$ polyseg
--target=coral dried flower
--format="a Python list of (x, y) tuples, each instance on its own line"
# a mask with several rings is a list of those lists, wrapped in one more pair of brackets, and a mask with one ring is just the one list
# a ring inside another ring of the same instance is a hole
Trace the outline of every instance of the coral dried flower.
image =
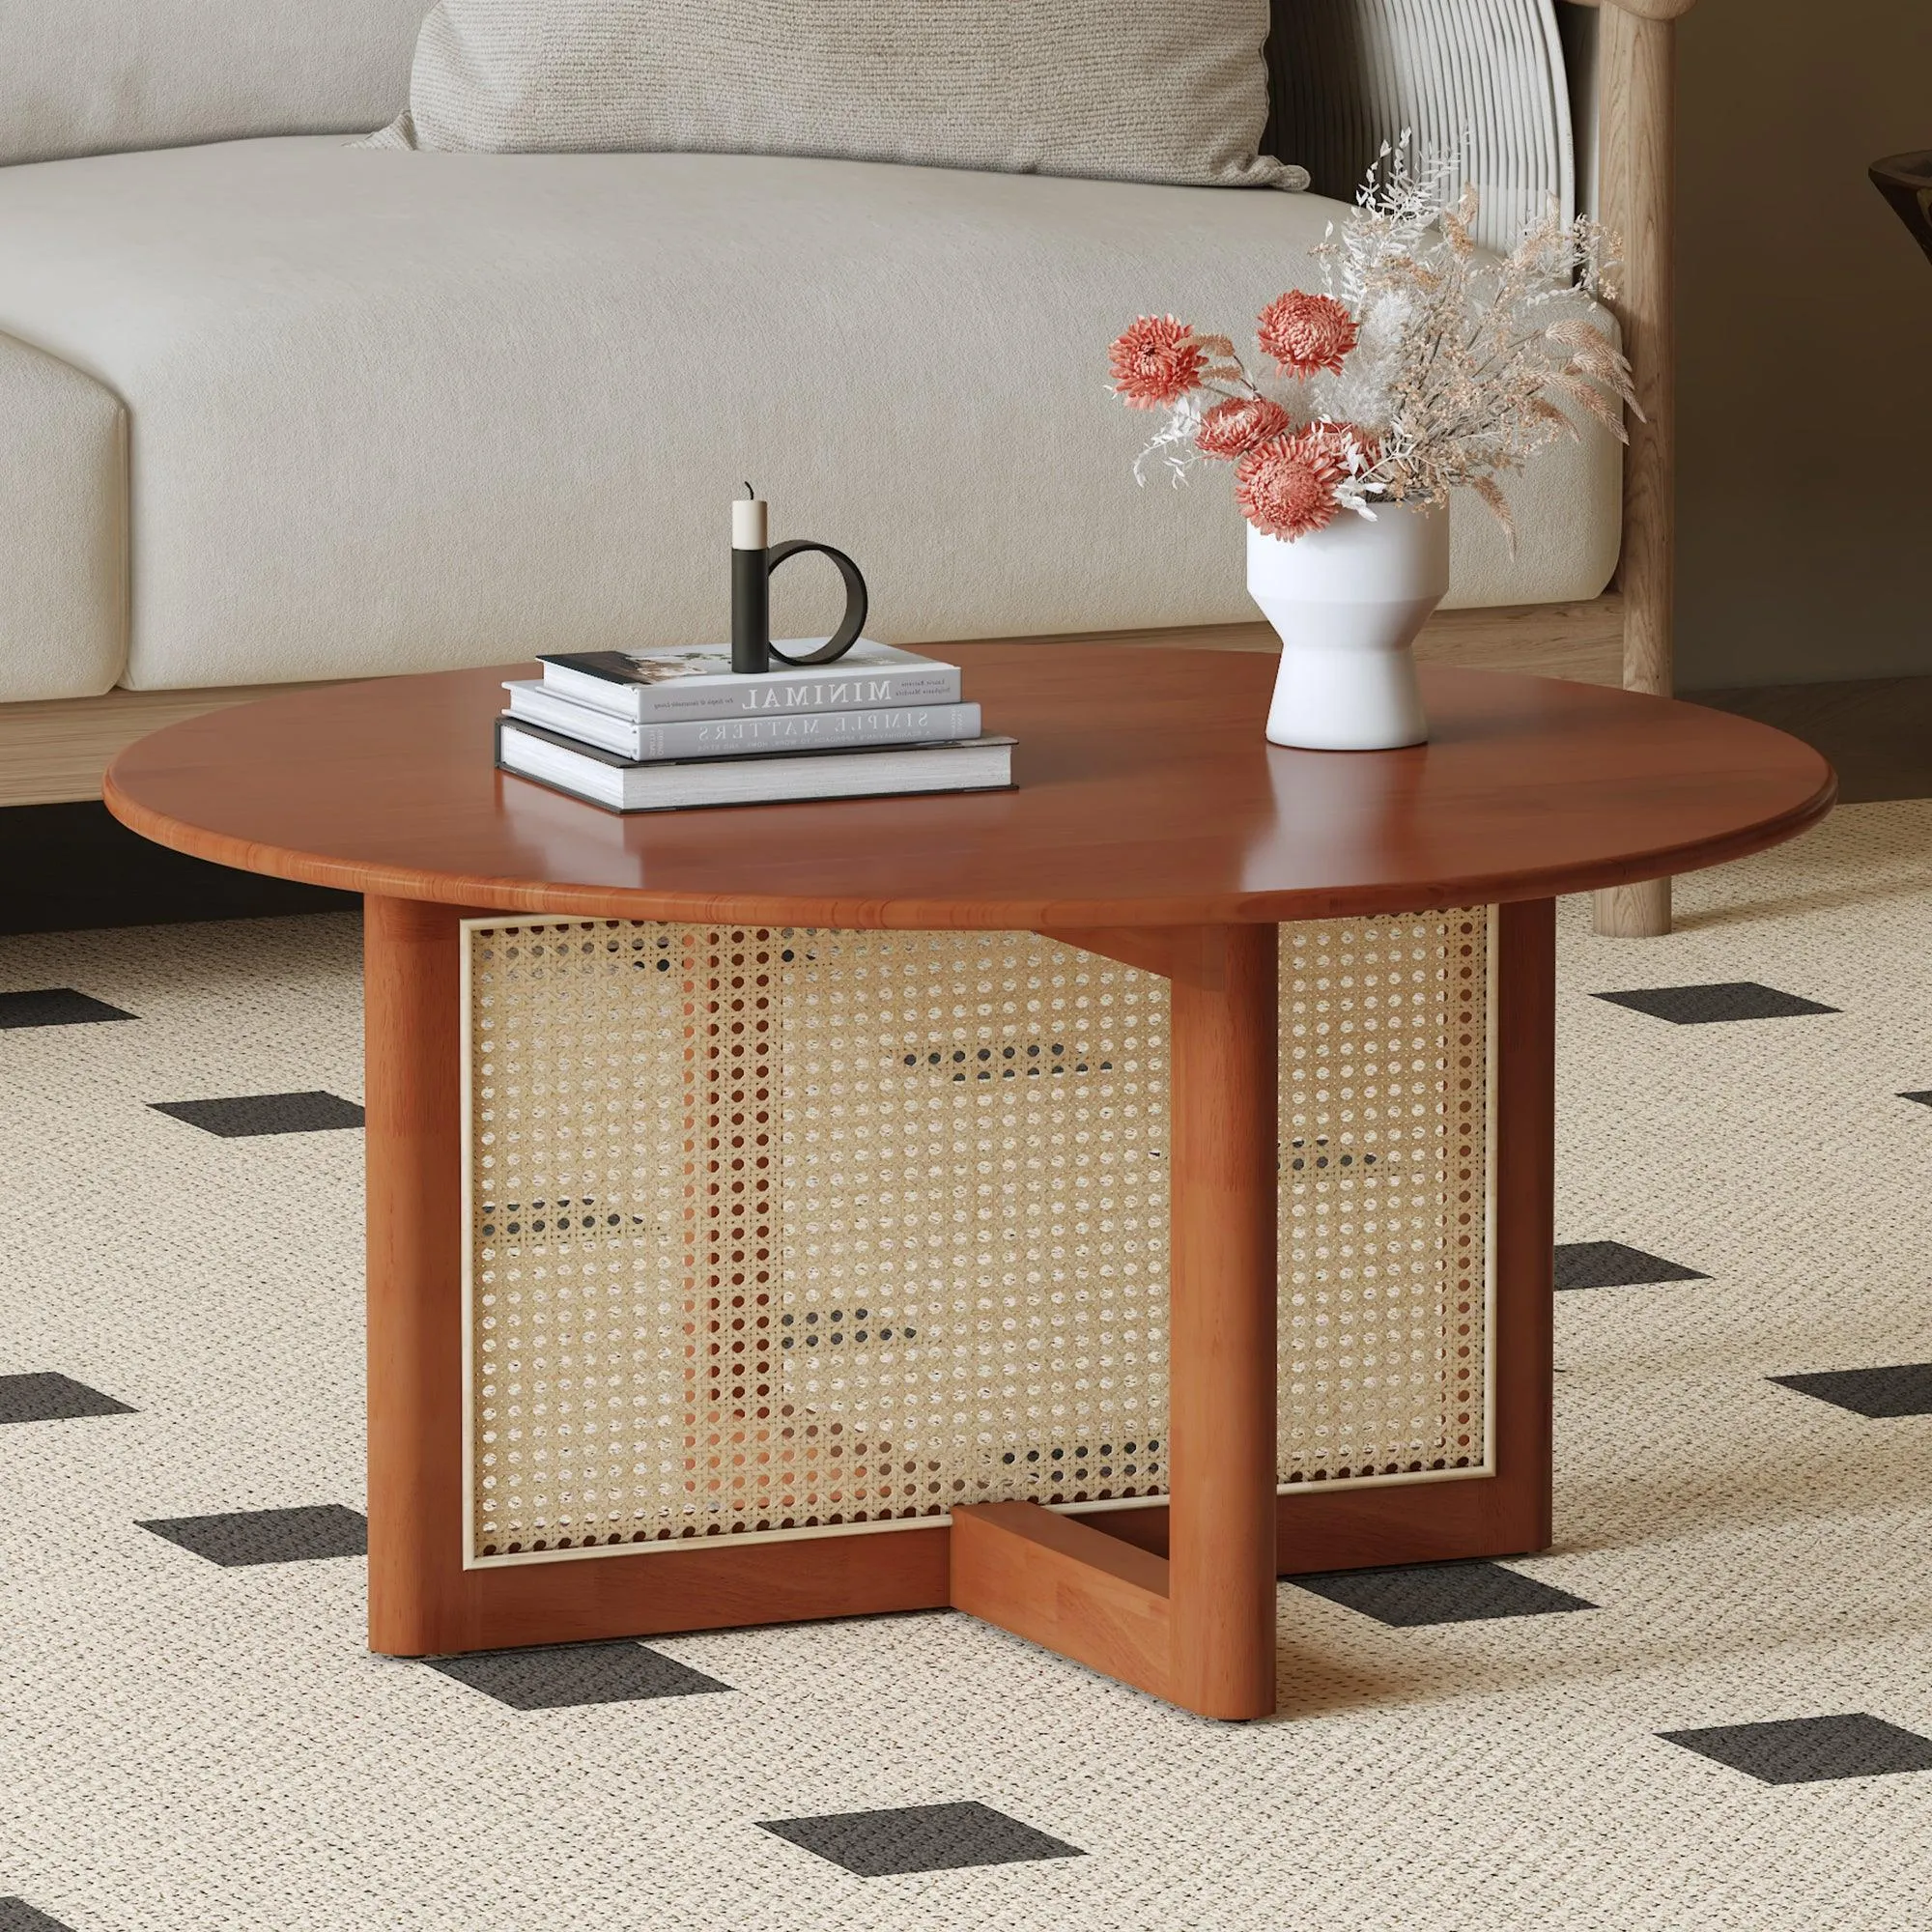
[(1196, 436), (1196, 446), (1202, 455), (1214, 460), (1237, 461), (1265, 442), (1288, 434), (1292, 425), (1287, 412), (1270, 398), (1257, 396), (1229, 398), (1206, 412)]
[(1323, 426), (1267, 442), (1242, 459), (1236, 473), (1236, 499), (1245, 519), (1263, 533), (1291, 541), (1323, 528), (1334, 520), (1340, 507), (1334, 490), (1350, 473), (1348, 462)]
[(1112, 345), (1109, 356), (1116, 391), (1130, 408), (1152, 409), (1172, 406), (1199, 385), (1208, 355), (1190, 327), (1172, 317), (1140, 317)]
[(1258, 340), (1263, 351), (1272, 356), (1283, 373), (1302, 380), (1321, 372), (1341, 374), (1345, 357), (1355, 348), (1358, 337), (1357, 324), (1341, 302), (1325, 295), (1290, 291), (1271, 302), (1259, 318)]

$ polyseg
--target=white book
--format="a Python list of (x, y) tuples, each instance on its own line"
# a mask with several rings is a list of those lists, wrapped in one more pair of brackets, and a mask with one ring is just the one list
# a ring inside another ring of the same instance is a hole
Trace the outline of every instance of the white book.
[[(835, 663), (819, 667), (775, 664), (769, 673), (746, 675), (731, 672), (729, 645), (714, 644), (541, 656), (545, 684), (559, 696), (640, 723), (650, 723), (957, 702), (961, 693), (958, 668), (862, 638)], [(825, 639), (781, 639), (783, 648), (797, 652), (814, 648)]]
[(665, 810), (685, 808), (1010, 788), (1012, 737), (993, 736), (954, 743), (837, 751), (811, 751), (639, 763), (505, 716), (497, 723), (497, 766), (614, 811)]
[(898, 706), (818, 712), (784, 712), (665, 723), (641, 722), (578, 702), (539, 680), (515, 680), (506, 682), (511, 716), (637, 761), (729, 756), (775, 751), (838, 749), (895, 743), (922, 743), (977, 738), (981, 734), (981, 711), (977, 703)]

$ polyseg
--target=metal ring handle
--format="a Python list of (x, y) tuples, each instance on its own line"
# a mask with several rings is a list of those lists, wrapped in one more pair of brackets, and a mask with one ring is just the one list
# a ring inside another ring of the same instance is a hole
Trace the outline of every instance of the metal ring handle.
[(794, 667), (828, 664), (842, 656), (860, 637), (869, 609), (867, 584), (856, 563), (843, 553), (828, 545), (810, 540), (792, 540), (771, 547), (766, 554), (768, 577), (786, 558), (808, 551), (820, 554), (832, 560), (841, 576), (846, 591), (846, 609), (837, 629), (822, 646), (811, 652), (793, 658), (771, 644), (771, 657)]

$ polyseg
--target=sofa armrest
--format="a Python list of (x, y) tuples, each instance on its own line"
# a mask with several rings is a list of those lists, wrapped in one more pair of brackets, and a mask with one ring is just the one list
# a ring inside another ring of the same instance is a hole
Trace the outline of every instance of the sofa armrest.
[(9, 430), (5, 462), (0, 462), (0, 702), (93, 696), (113, 686), (126, 665), (128, 605), (126, 414), (119, 398), (83, 371), (12, 335), (0, 333), (0, 418)]

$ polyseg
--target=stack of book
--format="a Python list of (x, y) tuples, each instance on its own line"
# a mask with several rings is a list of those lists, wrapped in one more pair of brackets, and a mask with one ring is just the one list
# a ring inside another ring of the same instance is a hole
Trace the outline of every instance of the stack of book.
[[(980, 705), (961, 700), (958, 668), (861, 638), (837, 663), (817, 667), (782, 665), (757, 676), (732, 673), (728, 648), (712, 645), (544, 656), (542, 679), (509, 682), (509, 705), (497, 724), (497, 765), (501, 769), (617, 811), (1010, 787), (1012, 738), (982, 735)], [(810, 648), (811, 640), (788, 640), (781, 649)]]

